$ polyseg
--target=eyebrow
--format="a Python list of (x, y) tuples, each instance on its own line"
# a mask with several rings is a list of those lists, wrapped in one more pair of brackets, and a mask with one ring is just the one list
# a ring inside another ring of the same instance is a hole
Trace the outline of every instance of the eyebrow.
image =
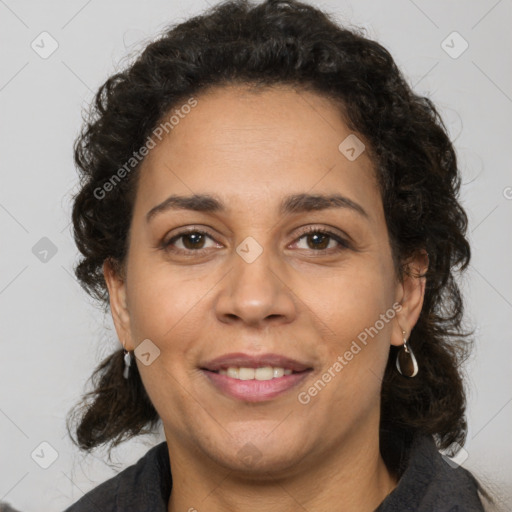
[[(369, 216), (362, 206), (350, 199), (339, 194), (309, 194), (304, 193), (287, 196), (283, 199), (278, 210), (280, 215), (285, 215), (336, 208), (345, 208), (353, 211), (368, 219)], [(225, 213), (227, 209), (223, 202), (217, 197), (207, 194), (196, 194), (189, 196), (185, 196), (171, 195), (161, 203), (152, 208), (146, 215), (146, 222), (150, 222), (157, 214), (172, 210), (189, 210), (201, 212), (206, 212)]]

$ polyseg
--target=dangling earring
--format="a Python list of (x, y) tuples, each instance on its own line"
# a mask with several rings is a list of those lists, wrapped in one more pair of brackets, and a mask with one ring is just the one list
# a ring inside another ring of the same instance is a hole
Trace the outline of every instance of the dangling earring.
[(406, 332), (402, 330), (403, 336), (403, 345), (397, 355), (396, 362), (396, 366), (400, 374), (409, 377), (415, 377), (418, 372), (418, 365), (415, 357), (411, 347), (408, 345), (406, 337)]
[[(123, 373), (123, 377), (128, 380), (129, 371), (130, 365), (131, 367), (131, 353), (132, 352), (128, 351), (124, 348), (124, 364), (125, 365)], [(123, 342), (123, 347), (124, 347), (124, 343)]]

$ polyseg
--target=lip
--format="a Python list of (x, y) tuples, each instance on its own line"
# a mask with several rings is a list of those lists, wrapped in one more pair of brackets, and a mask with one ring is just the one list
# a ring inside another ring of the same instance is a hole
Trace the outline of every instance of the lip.
[(207, 377), (209, 381), (217, 390), (230, 397), (239, 400), (247, 402), (261, 402), (270, 400), (283, 394), (300, 385), (300, 383), (310, 375), (312, 370), (310, 369), (265, 381), (253, 380), (242, 380), (236, 379), (202, 368), (201, 371)]
[(211, 372), (215, 372), (221, 369), (226, 369), (229, 367), (240, 367), (255, 368), (263, 366), (281, 367), (285, 369), (290, 369), (295, 372), (303, 372), (312, 369), (311, 365), (292, 359), (282, 355), (272, 353), (253, 355), (241, 353), (232, 353), (223, 355), (199, 365), (202, 370), (208, 370)]

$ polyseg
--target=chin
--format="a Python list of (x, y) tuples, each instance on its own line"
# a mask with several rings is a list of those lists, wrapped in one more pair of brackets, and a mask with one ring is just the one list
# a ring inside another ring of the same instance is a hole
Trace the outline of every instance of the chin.
[[(245, 439), (236, 444), (231, 441), (223, 453), (218, 450), (219, 444), (216, 444), (214, 452), (210, 451), (209, 455), (225, 468), (245, 477), (260, 480), (268, 480), (271, 474), (273, 479), (280, 474), (289, 475), (291, 469), (297, 466), (306, 454), (304, 450), (304, 443), (295, 442), (290, 444), (281, 439), (270, 440), (258, 435), (259, 439)], [(295, 435), (292, 439), (298, 439)]]

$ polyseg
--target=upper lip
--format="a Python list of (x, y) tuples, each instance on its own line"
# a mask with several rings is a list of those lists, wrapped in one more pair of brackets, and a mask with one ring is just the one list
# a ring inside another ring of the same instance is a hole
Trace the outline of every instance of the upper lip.
[(262, 366), (281, 367), (285, 369), (290, 369), (295, 372), (299, 372), (313, 368), (311, 366), (293, 359), (277, 354), (270, 353), (264, 354), (252, 355), (241, 353), (229, 353), (203, 363), (200, 367), (210, 371), (216, 371), (230, 367), (240, 367), (257, 368)]

